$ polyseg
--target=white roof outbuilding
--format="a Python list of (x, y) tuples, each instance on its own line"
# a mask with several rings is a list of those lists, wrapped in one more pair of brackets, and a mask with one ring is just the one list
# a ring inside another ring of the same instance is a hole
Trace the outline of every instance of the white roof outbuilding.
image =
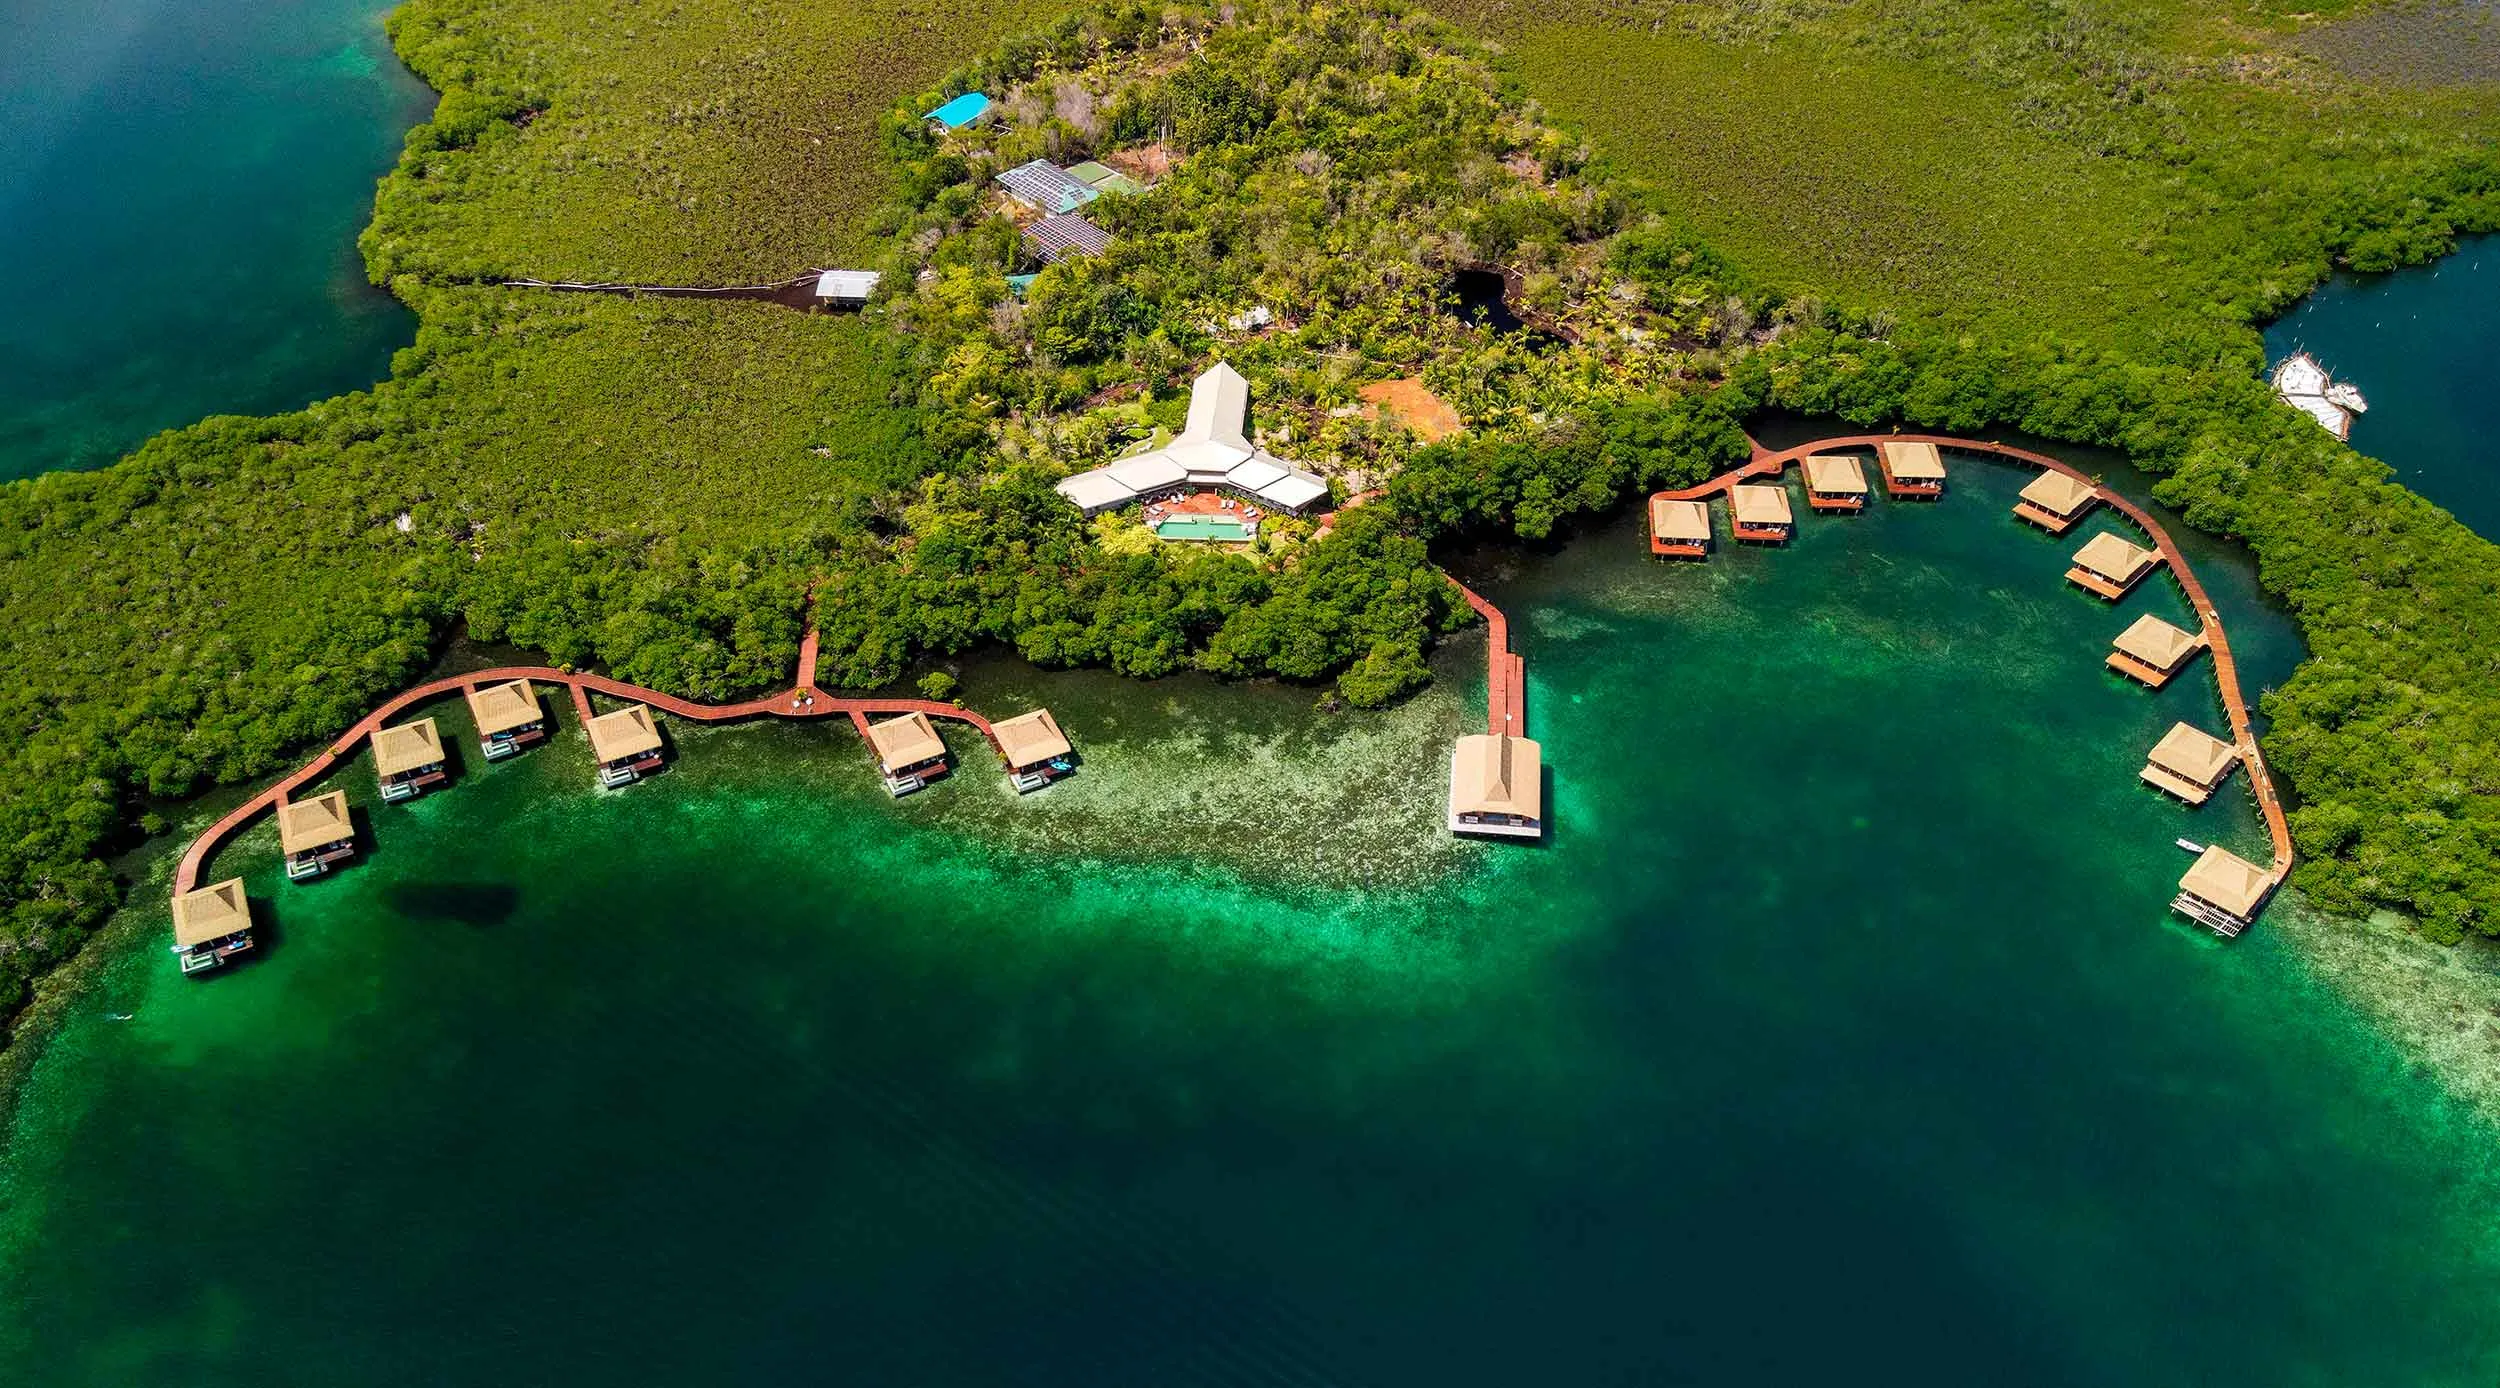
[(815, 294), (819, 299), (850, 303), (864, 303), (872, 296), (880, 281), (880, 273), (876, 271), (848, 270), (831, 269), (822, 271), (817, 279)]

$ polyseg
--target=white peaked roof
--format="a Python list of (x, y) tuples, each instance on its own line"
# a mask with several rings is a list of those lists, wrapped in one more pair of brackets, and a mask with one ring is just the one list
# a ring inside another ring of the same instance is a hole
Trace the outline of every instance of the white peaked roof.
[(1268, 458), (1254, 456), (1231, 469), (1228, 480), (1234, 485), (1255, 491), (1268, 486), (1291, 475), (1287, 469)]
[(1267, 486), (1255, 490), (1257, 495), (1281, 507), (1296, 511), (1327, 495), (1328, 487), (1324, 481), (1311, 474), (1295, 472)]
[(1246, 435), (1250, 385), (1239, 372), (1220, 360), (1194, 380), (1186, 423), (1180, 434), (1166, 447), (1105, 465), (1056, 484), (1060, 493), (1089, 514), (1125, 503), (1136, 495), (1183, 482), (1208, 486), (1223, 485), (1289, 510), (1298, 510), (1327, 495), (1327, 483), (1316, 475), (1295, 469), (1257, 448)]
[(1141, 493), (1155, 488), (1174, 485), (1187, 479), (1187, 470), (1161, 450), (1122, 460), (1100, 470), (1132, 492)]
[(823, 270), (818, 277), (815, 293), (818, 298), (867, 300), (879, 284), (880, 274), (876, 271), (843, 270)]
[(1210, 441), (1228, 444), (1248, 452), (1251, 446), (1243, 433), (1249, 404), (1248, 380), (1226, 363), (1219, 360), (1193, 382), (1190, 409), (1179, 443)]
[(1109, 476), (1106, 470), (1098, 469), (1064, 479), (1056, 484), (1056, 490), (1088, 515), (1134, 501), (1136, 492)]

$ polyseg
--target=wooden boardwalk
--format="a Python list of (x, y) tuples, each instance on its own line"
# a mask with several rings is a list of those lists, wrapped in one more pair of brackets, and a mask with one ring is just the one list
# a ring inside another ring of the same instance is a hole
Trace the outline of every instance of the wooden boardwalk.
[(1899, 433), (1832, 437), (1784, 450), (1770, 450), (1755, 441), (1750, 461), (1692, 488), (1655, 493), (1653, 499), (1694, 500), (1720, 495), (1743, 481), (1776, 478), (1811, 453), (1873, 447), (1885, 441), (1931, 443), (1942, 449), (1984, 454), (2073, 478), (2093, 488), (2096, 499), (2114, 509), (2149, 536), (2199, 618), (2204, 645), (2212, 655), (2219, 696), (2272, 844), (2269, 893), (2287, 879), (2296, 859), (2286, 816), (2257, 742), (2220, 614), (2173, 539), (2142, 507), (2072, 465), (2046, 455), (2004, 444), (1938, 435)]
[(1488, 623), (1488, 726), (1492, 735), (1526, 736), (1524, 681), (1524, 658), (1509, 650), (1506, 616), (1484, 598), (1453, 577), (1448, 580), (1458, 588), (1469, 605)]
[(533, 666), (500, 667), (430, 680), (399, 693), (360, 720), (299, 769), (219, 819), (189, 845), (176, 871), (173, 890), (176, 895), (195, 889), (211, 856), (245, 827), (355, 753), (375, 731), (409, 708), (458, 692), (517, 679), (569, 689), (577, 717), (585, 721), (592, 715), (591, 694), (640, 703), (671, 716), (708, 725), (765, 717), (801, 720), (847, 716), (864, 737), (870, 716), (914, 712), (970, 724), (997, 750), (997, 741), (987, 718), (968, 710), (931, 700), (838, 698), (824, 693), (813, 684), (818, 639), (812, 627), (803, 641), (795, 681), (789, 689), (742, 702), (716, 705), (699, 703), (600, 675)]

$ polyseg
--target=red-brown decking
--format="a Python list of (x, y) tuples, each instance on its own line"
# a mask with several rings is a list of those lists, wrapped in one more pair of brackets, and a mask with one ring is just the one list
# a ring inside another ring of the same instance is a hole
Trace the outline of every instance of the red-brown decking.
[(1865, 510), (1866, 499), (1863, 495), (1818, 493), (1808, 489), (1808, 502), (1810, 509), (1818, 512), (1833, 513), (1857, 513)]
[(802, 643), (796, 683), (788, 690), (739, 703), (719, 705), (701, 704), (597, 674), (567, 672), (544, 667), (505, 667), (431, 680), (401, 692), (333, 739), (328, 748), (289, 776), (224, 816), (190, 844), (177, 869), (173, 890), (178, 895), (196, 888), (206, 863), (221, 846), (252, 821), (326, 773), (340, 760), (355, 753), (373, 732), (413, 705), (478, 686), (520, 679), (569, 687), (578, 717), (588, 721), (592, 693), (642, 703), (671, 716), (702, 723), (725, 723), (760, 717), (807, 719), (848, 716), (865, 736), (868, 716), (914, 712), (968, 723), (998, 747), (987, 718), (953, 705), (928, 700), (839, 698), (823, 693), (813, 682), (818, 640), (812, 628)]
[(1451, 581), (1468, 603), (1488, 623), (1488, 724), (1490, 734), (1525, 737), (1524, 658), (1509, 651), (1506, 618), (1497, 608), (1453, 577)]
[[(1944, 487), (1941, 482), (1908, 482), (1897, 480), (1892, 472), (1889, 461), (1878, 448), (1876, 461), (1888, 495), (1897, 498), (1929, 500), (1942, 498)], [(1924, 436), (1894, 435), (1885, 437), (1895, 441), (1917, 442), (1934, 441)]]
[(2063, 536), (2090, 513), (2090, 506), (2083, 507), (2071, 516), (2059, 516), (2028, 501), (2018, 501), (2012, 510), (2018, 518), (2046, 530), (2049, 534)]
[(2159, 561), (2146, 566), (2143, 570), (2123, 584), (2114, 582), (2105, 576), (2079, 565), (2072, 566), (2065, 573), (2066, 580), (2091, 593), (2113, 603), (2122, 599), (2161, 566)]
[(1724, 492), (1741, 482), (1776, 477), (1810, 453), (1873, 447), (1887, 440), (1931, 443), (1941, 448), (1991, 455), (2034, 468), (2058, 472), (2094, 487), (2095, 499), (2119, 512), (2153, 540), (2156, 550), (2197, 613), (2205, 648), (2213, 654), (2217, 688), (2240, 756), (2269, 833), (2273, 849), (2269, 893), (2290, 875), (2295, 857), (2287, 819), (2257, 743), (2219, 613), (2171, 537), (2142, 508), (2074, 466), (2049, 456), (2008, 445), (1936, 435), (1897, 434), (1832, 437), (1778, 452), (1753, 441), (1750, 461), (1695, 487), (1654, 494), (1664, 499), (1702, 499)]
[(2205, 649), (2204, 639), (2200, 636), (2194, 649), (2182, 658), (2177, 668), (2166, 671), (2153, 666), (2122, 651), (2113, 651), (2106, 658), (2105, 663), (2107, 667), (2142, 683), (2153, 689), (2160, 689), (2194, 660), (2194, 652)]

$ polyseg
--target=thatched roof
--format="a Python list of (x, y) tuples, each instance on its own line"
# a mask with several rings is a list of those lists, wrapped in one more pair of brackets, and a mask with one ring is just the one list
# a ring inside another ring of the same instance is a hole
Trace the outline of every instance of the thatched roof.
[(1736, 522), (1751, 526), (1766, 526), (1793, 524), (1793, 512), (1785, 488), (1776, 484), (1753, 483), (1738, 485), (1730, 489), (1729, 497)]
[(387, 778), (443, 763), (445, 756), (435, 720), (429, 717), (414, 722), (377, 729), (371, 736), (376, 772), (381, 777)]
[(1016, 768), (1032, 766), (1069, 753), (1073, 749), (1046, 707), (998, 722), (991, 727), (1009, 766)]
[(2020, 492), (2021, 500), (2060, 518), (2070, 518), (2092, 502), (2098, 493), (2092, 484), (2054, 470), (2045, 470)]
[(1804, 458), (1802, 467), (1809, 490), (1822, 495), (1864, 495), (1869, 491), (1863, 467), (1858, 457), (1844, 454), (1816, 454)]
[(2149, 764), (2199, 785), (2210, 786), (2219, 780), (2237, 761), (2237, 751), (2231, 744), (2220, 740), (2185, 722), (2175, 723), (2148, 755)]
[(1505, 735), (1480, 734), (1459, 738), (1454, 754), (1451, 809), (1453, 813), (1500, 813), (1542, 821), (1541, 746), (1533, 740)]
[(2156, 561), (2158, 552), (2135, 545), (2114, 533), (2104, 532), (2091, 537), (2073, 556), (2076, 565), (2116, 583), (2131, 583)]
[(1886, 440), (1879, 444), (1888, 474), (1896, 481), (1917, 483), (1940, 482), (1946, 479), (1946, 471), (1937, 447), (1932, 443), (1892, 440)]
[(945, 757), (947, 749), (927, 715), (914, 711), (882, 722), (869, 724), (868, 736), (885, 770), (899, 771)]
[(2153, 615), (2147, 614), (2140, 617), (2112, 642), (2116, 650), (2156, 669), (2166, 671), (2173, 669), (2199, 646), (2201, 638)]
[(1653, 498), (1650, 504), (1652, 533), (1656, 538), (1672, 543), (1707, 543), (1713, 534), (1707, 505), (1701, 501)]
[(249, 909), (242, 879), (232, 878), (174, 897), (172, 903), (173, 934), (176, 945), (186, 948), (210, 942), (248, 929), (250, 925)]
[(292, 855), (317, 849), (352, 838), (353, 830), (347, 798), (343, 791), (333, 791), (307, 800), (292, 800), (281, 803), (277, 815), (283, 852)]
[(2218, 846), (2213, 846), (2203, 852), (2180, 881), (2180, 889), (2237, 916), (2248, 917), (2261, 904), (2271, 884), (2269, 872)]
[(662, 739), (648, 706), (635, 704), (591, 718), (584, 726), (592, 745), (595, 760), (603, 765), (634, 758), (661, 749)]
[(480, 736), (490, 736), (544, 721), (544, 714), (531, 683), (525, 678), (468, 691), (467, 702)]

